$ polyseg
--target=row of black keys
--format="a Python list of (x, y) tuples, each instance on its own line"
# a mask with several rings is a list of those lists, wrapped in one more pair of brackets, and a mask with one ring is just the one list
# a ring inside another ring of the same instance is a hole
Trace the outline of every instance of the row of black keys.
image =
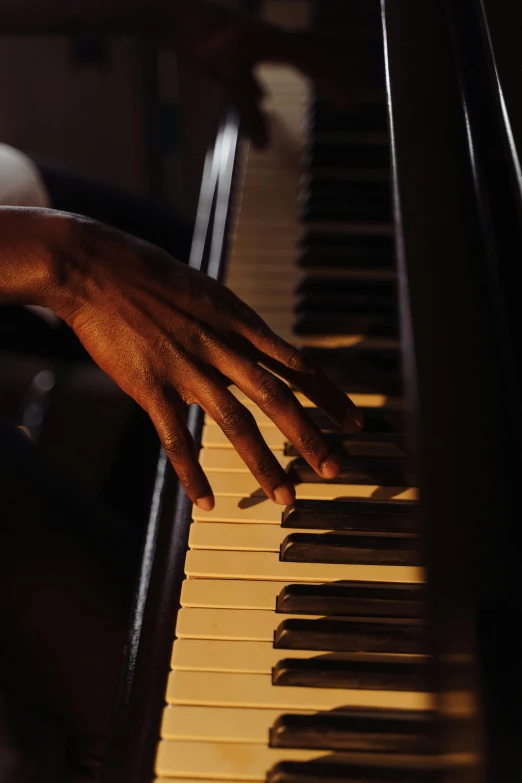
[[(425, 688), (425, 658), (390, 661), (355, 660), (353, 652), (421, 652), (424, 638), (424, 589), (422, 585), (371, 584), (358, 582), (328, 585), (291, 585), (280, 591), (276, 611), (302, 616), (281, 623), (275, 634), (274, 645), (289, 652), (273, 669), (272, 683), (281, 686), (416, 690)], [(388, 166), (387, 146), (345, 144), (340, 136), (315, 140), (309, 151), (310, 181), (304, 212), (305, 230), (300, 261), (301, 267), (393, 268), (393, 239), (388, 236), (338, 234), (314, 227), (313, 222), (389, 220), (391, 213), (390, 185), (377, 171)], [(435, 752), (433, 714), (356, 710), (351, 713), (321, 713), (314, 715), (284, 715), (277, 720), (270, 732), (271, 747), (319, 749), (341, 752), (324, 762), (304, 763), (282, 762), (268, 772), (267, 783), (345, 783), (349, 781), (380, 783), (426, 783), (438, 780), (438, 774), (421, 766), (412, 770), (385, 764), (355, 765), (348, 752), (361, 751), (384, 754)], [(414, 538), (381, 538), (378, 533), (412, 534), (415, 530), (415, 504), (367, 501), (297, 501), (283, 513), (282, 527), (336, 530), (335, 534), (313, 535), (290, 533), (283, 543), (280, 557), (308, 562), (358, 562), (357, 553), (370, 563), (368, 544), (373, 544), (370, 557), (389, 556), (400, 540), (402, 554), (416, 559)], [(299, 290), (297, 334), (366, 333), (396, 335), (395, 284), (374, 285), (312, 275)], [(366, 432), (354, 439), (330, 432), (327, 437), (344, 458), (340, 481), (403, 486), (411, 483), (404, 459), (365, 460), (354, 455), (375, 443), (377, 450), (386, 445), (406, 456), (401, 415), (366, 411)], [(400, 388), (398, 366), (384, 367), (378, 356), (360, 357), (349, 351), (315, 351), (313, 357), (325, 367), (344, 367), (344, 377), (349, 384), (357, 378), (363, 390), (383, 390), (383, 376), (388, 394)], [(322, 103), (314, 104), (311, 121), (317, 131), (387, 133), (385, 101), (380, 104), (363, 102), (338, 115)], [(316, 481), (305, 461), (297, 457), (288, 470), (294, 481)], [(304, 660), (291, 658), (291, 649), (335, 650), (338, 660), (324, 654)], [(348, 170), (344, 179), (340, 167), (375, 169), (376, 178), (357, 182)], [(362, 10), (363, 4), (344, 4), (341, 15)], [(321, 620), (306, 620), (306, 614), (323, 615)], [(321, 419), (319, 426), (328, 432), (328, 423)], [(363, 532), (373, 533), (371, 543), (364, 537)], [(290, 443), (285, 453), (296, 455)], [(327, 23), (331, 23), (332, 9), (329, 5)], [(346, 535), (346, 531), (358, 531), (356, 536)], [(373, 12), (372, 25), (379, 18)], [(370, 562), (396, 562), (374, 559)]]

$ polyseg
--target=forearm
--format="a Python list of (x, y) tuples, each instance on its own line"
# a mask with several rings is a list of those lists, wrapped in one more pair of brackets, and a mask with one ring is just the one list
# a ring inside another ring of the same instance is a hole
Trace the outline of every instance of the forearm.
[(42, 209), (7, 207), (0, 207), (0, 304), (37, 304), (50, 307), (56, 303), (61, 285), (58, 264), (63, 256), (72, 229), (69, 219), (64, 214)]

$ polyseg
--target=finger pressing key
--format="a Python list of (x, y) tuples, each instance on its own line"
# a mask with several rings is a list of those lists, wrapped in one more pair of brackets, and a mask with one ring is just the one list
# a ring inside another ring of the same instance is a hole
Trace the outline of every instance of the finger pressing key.
[(288, 381), (325, 412), (328, 417), (341, 429), (348, 433), (356, 433), (362, 429), (364, 422), (363, 415), (345, 393), (316, 365), (304, 357), (300, 351), (276, 335), (261, 319), (254, 316), (247, 325), (237, 323), (237, 329), (259, 350), (258, 361), (270, 370)]
[(269, 372), (247, 359), (235, 357), (235, 361), (227, 362), (227, 371), (232, 381), (271, 418), (280, 430), (321, 477), (331, 479), (337, 476), (341, 467), (341, 459), (333, 453), (322, 433), (287, 385)]
[(214, 509), (214, 498), (211, 488), (204, 472), (199, 463), (193, 439), (186, 425), (182, 399), (173, 391), (168, 400), (164, 397), (148, 406), (148, 411), (160, 437), (163, 448), (190, 499), (205, 512)]
[(295, 500), (295, 490), (286, 473), (262, 437), (252, 414), (225, 388), (221, 384), (201, 375), (197, 380), (198, 397), (197, 401), (221, 428), (268, 496), (275, 502), (282, 505), (290, 505)]

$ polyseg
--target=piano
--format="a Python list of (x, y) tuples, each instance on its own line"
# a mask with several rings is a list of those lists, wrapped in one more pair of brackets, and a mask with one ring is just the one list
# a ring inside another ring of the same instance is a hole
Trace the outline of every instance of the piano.
[(187, 415), (217, 499), (212, 513), (191, 506), (162, 455), (159, 462), (133, 618), (103, 781), (134, 783), (265, 781), (269, 783), (487, 783), (521, 780), (521, 598), (517, 492), (521, 452), (520, 405), (513, 258), (522, 252), (521, 189), (514, 80), (505, 80), (497, 57), (507, 19), (478, 0), (330, 0), (274, 4), (276, 14), (332, 35), (347, 51), (346, 108), (336, 109), (320, 99), (298, 74), (272, 64), (262, 68), (272, 132), (272, 148), (260, 153), (241, 140), (233, 107), (227, 113), (205, 163), (191, 263), (225, 282), (262, 315), (271, 327), (322, 365), (364, 411), (366, 427), (352, 437), (333, 432), (320, 412), (299, 395), (343, 456), (343, 472), (333, 483), (317, 479), (272, 422), (237, 390), (233, 390), (255, 415), (264, 438), (297, 485), (297, 501), (285, 510), (269, 502), (218, 428), (195, 407)]

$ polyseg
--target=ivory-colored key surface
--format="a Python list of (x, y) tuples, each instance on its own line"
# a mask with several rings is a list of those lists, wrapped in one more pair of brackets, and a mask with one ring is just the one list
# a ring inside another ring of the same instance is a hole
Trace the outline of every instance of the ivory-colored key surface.
[(189, 550), (186, 555), (185, 572), (187, 576), (196, 578), (237, 579), (288, 582), (309, 582), (358, 581), (402, 583), (420, 583), (424, 581), (424, 572), (422, 568), (406, 566), (382, 566), (378, 565), (302, 563), (280, 561), (278, 554), (261, 552), (227, 552), (215, 550)]
[(304, 530), (280, 528), (274, 525), (241, 525), (230, 523), (219, 523), (197, 522), (191, 525), (189, 535), (189, 547), (192, 549), (244, 551), (279, 552), (282, 543), (289, 532), (297, 533), (324, 534), (332, 531), (309, 529)]
[[(414, 488), (406, 487), (381, 487), (377, 485), (369, 485), (330, 483), (325, 481), (314, 483), (303, 482), (296, 485), (296, 495), (298, 499), (317, 500), (330, 500), (356, 497), (361, 498), (377, 497), (381, 499), (399, 497), (412, 500), (416, 499), (416, 492)], [(264, 490), (260, 487), (256, 478), (251, 474), (232, 474), (225, 472), (215, 472), (211, 478), (212, 489), (216, 497), (244, 498), (249, 497), (265, 496)]]
[(167, 690), (167, 701), (171, 704), (202, 706), (245, 707), (263, 709), (309, 711), (313, 710), (348, 709), (355, 707), (386, 708), (421, 710), (429, 709), (431, 704), (430, 694), (418, 691), (407, 691), (359, 690), (273, 686), (271, 675), (259, 674), (239, 674), (204, 672), (183, 672), (170, 672)]
[(207, 776), (215, 779), (236, 780), (243, 778), (253, 781), (263, 781), (271, 766), (281, 760), (294, 761), (308, 761), (325, 756), (324, 752), (301, 750), (283, 750), (273, 749), (257, 744), (234, 744), (224, 745), (220, 743), (189, 742), (172, 740), (163, 740), (159, 743), (155, 770), (159, 775), (197, 777)]
[[(182, 608), (178, 611), (176, 627), (176, 636), (180, 639), (206, 639), (269, 642), (273, 641), (275, 629), (286, 619), (300, 619), (299, 615), (288, 615), (258, 610), (214, 609)], [(306, 619), (319, 619), (317, 615)]]
[(246, 580), (212, 579), (185, 579), (182, 585), (181, 602), (182, 607), (207, 608), (258, 609), (275, 611), (277, 598), (281, 590), (285, 587), (285, 583), (269, 581), (267, 582)]
[(270, 728), (282, 713), (276, 710), (256, 710), (244, 708), (201, 707), (169, 705), (164, 711), (161, 733), (162, 739), (176, 739), (193, 741), (237, 742), (268, 744)]
[[(419, 780), (426, 779), (422, 770), (429, 770), (476, 765), (477, 757), (471, 754), (463, 754), (450, 757), (419, 755), (354, 753), (344, 754), (335, 754), (324, 751), (318, 751), (270, 748), (258, 744), (206, 742), (193, 742), (170, 740), (162, 740), (159, 746), (155, 769), (157, 774), (178, 778), (202, 778), (232, 781), (265, 781), (268, 770), (281, 761), (309, 762), (314, 760), (334, 763), (337, 760), (360, 765), (381, 766), (385, 771), (381, 779), (390, 779), (388, 770), (395, 768), (394, 780), (400, 780), (400, 770), (405, 767), (419, 770)], [(350, 782), (355, 783), (355, 778), (350, 778)], [(408, 779), (413, 780), (410, 773)]]
[[(178, 612), (176, 628), (176, 636), (180, 639), (206, 639), (268, 642), (273, 641), (275, 630), (286, 620), (300, 620), (304, 619), (312, 621), (320, 619), (322, 615), (307, 615), (287, 614), (257, 610), (181, 608)], [(379, 623), (393, 627), (400, 625), (407, 627), (423, 625), (423, 621), (417, 620), (390, 618), (380, 618)], [(366, 623), (370, 626), (375, 622), (374, 618), (367, 619), (358, 617), (356, 619), (358, 626)], [(332, 622), (343, 622), (346, 618), (333, 616), (328, 618)]]
[[(205, 472), (212, 472), (216, 471), (223, 472), (229, 472), (250, 473), (249, 469), (236, 451), (231, 449), (209, 448), (205, 448), (200, 451), (199, 461)], [(294, 458), (285, 455), (280, 451), (276, 451), (274, 455), (285, 471)], [(213, 477), (209, 477), (211, 481)]]
[[(283, 507), (273, 502), (263, 495), (255, 495), (242, 497), (220, 496), (216, 497), (215, 508), (211, 511), (205, 511), (193, 506), (192, 516), (195, 521), (236, 522), (270, 524), (281, 524)], [(334, 499), (357, 498), (366, 499), (377, 504), (379, 500), (417, 500), (418, 492), (415, 488), (380, 487), (372, 485), (329, 485), (301, 484), (296, 486), (296, 494), (299, 499)], [(337, 488), (341, 487), (349, 487), (348, 493), (341, 494)], [(313, 489), (322, 486), (327, 486), (329, 491)]]
[(245, 498), (217, 497), (213, 511), (204, 511), (193, 505), (192, 516), (194, 521), (251, 523), (281, 525), (283, 507), (276, 504), (266, 498), (259, 497)]
[[(232, 449), (233, 446), (219, 426), (215, 424), (207, 424), (203, 427), (202, 438), (202, 446), (205, 448), (211, 448)], [(260, 432), (268, 447), (274, 451), (282, 451), (286, 440), (285, 436), (274, 426), (269, 425), (267, 426), (260, 426)]]
[(303, 650), (283, 650), (274, 648), (272, 642), (262, 642), (197, 639), (177, 639), (173, 647), (171, 662), (171, 668), (180, 671), (211, 671), (270, 674), (276, 663), (285, 657), (311, 659), (327, 656), (328, 660), (394, 662), (423, 658), (423, 655), (380, 653), (371, 654), (361, 653), (337, 653)]

